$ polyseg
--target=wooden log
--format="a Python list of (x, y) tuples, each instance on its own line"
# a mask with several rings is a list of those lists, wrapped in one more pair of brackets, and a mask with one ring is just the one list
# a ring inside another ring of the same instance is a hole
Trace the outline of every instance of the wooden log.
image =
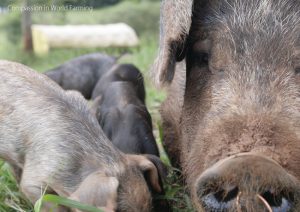
[(139, 45), (139, 40), (134, 30), (129, 26), (123, 23), (117, 23), (119, 24), (97, 25), (65, 25), (61, 26), (55, 25), (33, 25), (32, 29), (34, 52), (37, 54), (46, 54), (50, 48), (83, 48), (106, 47), (131, 47)]

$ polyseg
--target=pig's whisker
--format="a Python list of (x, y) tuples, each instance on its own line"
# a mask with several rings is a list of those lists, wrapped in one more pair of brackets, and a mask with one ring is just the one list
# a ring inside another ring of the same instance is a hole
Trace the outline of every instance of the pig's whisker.
[(240, 197), (242, 193), (243, 192), (239, 192), (236, 199), (236, 204), (237, 212), (242, 212), (241, 207), (239, 201), (240, 201)]
[(272, 208), (271, 207), (267, 201), (259, 194), (255, 195), (261, 200), (268, 210), (269, 212), (273, 212)]

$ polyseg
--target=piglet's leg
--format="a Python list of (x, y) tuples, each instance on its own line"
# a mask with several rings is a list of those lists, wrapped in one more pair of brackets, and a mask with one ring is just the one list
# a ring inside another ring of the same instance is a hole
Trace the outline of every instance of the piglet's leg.
[[(31, 166), (25, 165), (24, 167), (20, 185), (21, 190), (25, 195), (32, 203), (33, 204), (35, 204), (37, 200), (41, 198), (42, 195), (46, 188), (46, 183), (44, 182), (47, 182), (44, 176), (48, 176), (44, 174), (41, 167), (36, 167), (32, 168)], [(47, 212), (51, 211), (56, 212), (67, 212), (68, 210), (63, 207), (59, 207), (55, 209), (52, 210), (52, 209), (54, 205), (50, 203), (43, 203), (42, 208), (42, 212)], [(53, 193), (49, 187), (48, 186), (46, 193)]]
[[(22, 191), (25, 195), (32, 203), (33, 204), (40, 198), (45, 188), (42, 181), (34, 180), (34, 178), (29, 178), (31, 179), (26, 178), (25, 172), (24, 171), (21, 181), (21, 189)], [(50, 212), (48, 211), (57, 212), (69, 212), (70, 210), (65, 207), (62, 206), (56, 207), (52, 204), (50, 203), (43, 203), (41, 212)], [(52, 193), (47, 191), (46, 193)]]
[(34, 181), (34, 178), (28, 179), (27, 178), (23, 176), (20, 184), (21, 190), (25, 195), (33, 204), (41, 197), (43, 189), (45, 189), (42, 187), (42, 183), (38, 181), (39, 180)]

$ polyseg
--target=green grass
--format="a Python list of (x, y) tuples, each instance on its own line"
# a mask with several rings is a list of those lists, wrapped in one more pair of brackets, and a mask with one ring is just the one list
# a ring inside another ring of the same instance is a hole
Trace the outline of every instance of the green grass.
[[(131, 2), (125, 2), (120, 4), (91, 12), (74, 12), (70, 11), (53, 13), (49, 12), (37, 13), (33, 14), (33, 23), (44, 24), (99, 24), (125, 22), (134, 28), (137, 32), (141, 41), (139, 47), (131, 48), (111, 48), (103, 49), (99, 48), (83, 49), (51, 49), (48, 55), (38, 57), (31, 53), (24, 53), (22, 49), (20, 23), (20, 14), (16, 13), (0, 14), (0, 59), (5, 59), (19, 62), (29, 66), (38, 71), (42, 72), (59, 65), (69, 59), (85, 54), (95, 52), (101, 52), (116, 56), (120, 56), (125, 52), (129, 53), (120, 58), (120, 63), (133, 63), (144, 73), (147, 96), (147, 105), (153, 119), (154, 125), (154, 131), (161, 153), (161, 157), (164, 162), (169, 163), (168, 158), (163, 150), (159, 128), (161, 122), (158, 110), (159, 106), (165, 97), (165, 93), (157, 91), (152, 85), (149, 75), (149, 70), (157, 53), (158, 45), (159, 13), (159, 2), (152, 3), (146, 2), (138, 4)], [(6, 163), (0, 161), (0, 212), (25, 211), (34, 211), (33, 207), (19, 191), (19, 188)], [(173, 211), (192, 211), (191, 203), (185, 189), (181, 184), (180, 174), (179, 170), (171, 169), (172, 170), (167, 179), (165, 187), (166, 191), (166, 195), (162, 198), (167, 199), (171, 204)]]
[(103, 210), (97, 208), (92, 206), (83, 204), (73, 200), (55, 195), (47, 194), (43, 194), (43, 196), (35, 203), (34, 207), (34, 211), (36, 212), (40, 212), (42, 207), (43, 203), (48, 203), (52, 204), (50, 210), (54, 210), (55, 209), (59, 206), (66, 206), (66, 207), (79, 209), (83, 211), (90, 212), (103, 212)]
[(7, 212), (20, 211), (18, 212), (27, 211), (32, 211), (33, 207), (32, 206), (26, 198), (19, 192), (19, 188), (15, 180), (13, 175), (11, 173), (8, 164), (4, 163), (0, 161), (0, 211), (3, 212)]

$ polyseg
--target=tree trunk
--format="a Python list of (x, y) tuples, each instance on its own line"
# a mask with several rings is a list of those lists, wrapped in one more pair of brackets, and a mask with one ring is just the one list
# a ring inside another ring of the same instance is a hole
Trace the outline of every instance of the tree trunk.
[[(26, 9), (22, 11), (22, 30), (23, 42), (23, 46), (25, 51), (30, 51), (33, 49), (32, 38), (31, 27), (32, 23), (31, 16), (31, 11)], [(29, 5), (29, 0), (23, 0), (23, 4), (24, 8), (27, 8)]]

